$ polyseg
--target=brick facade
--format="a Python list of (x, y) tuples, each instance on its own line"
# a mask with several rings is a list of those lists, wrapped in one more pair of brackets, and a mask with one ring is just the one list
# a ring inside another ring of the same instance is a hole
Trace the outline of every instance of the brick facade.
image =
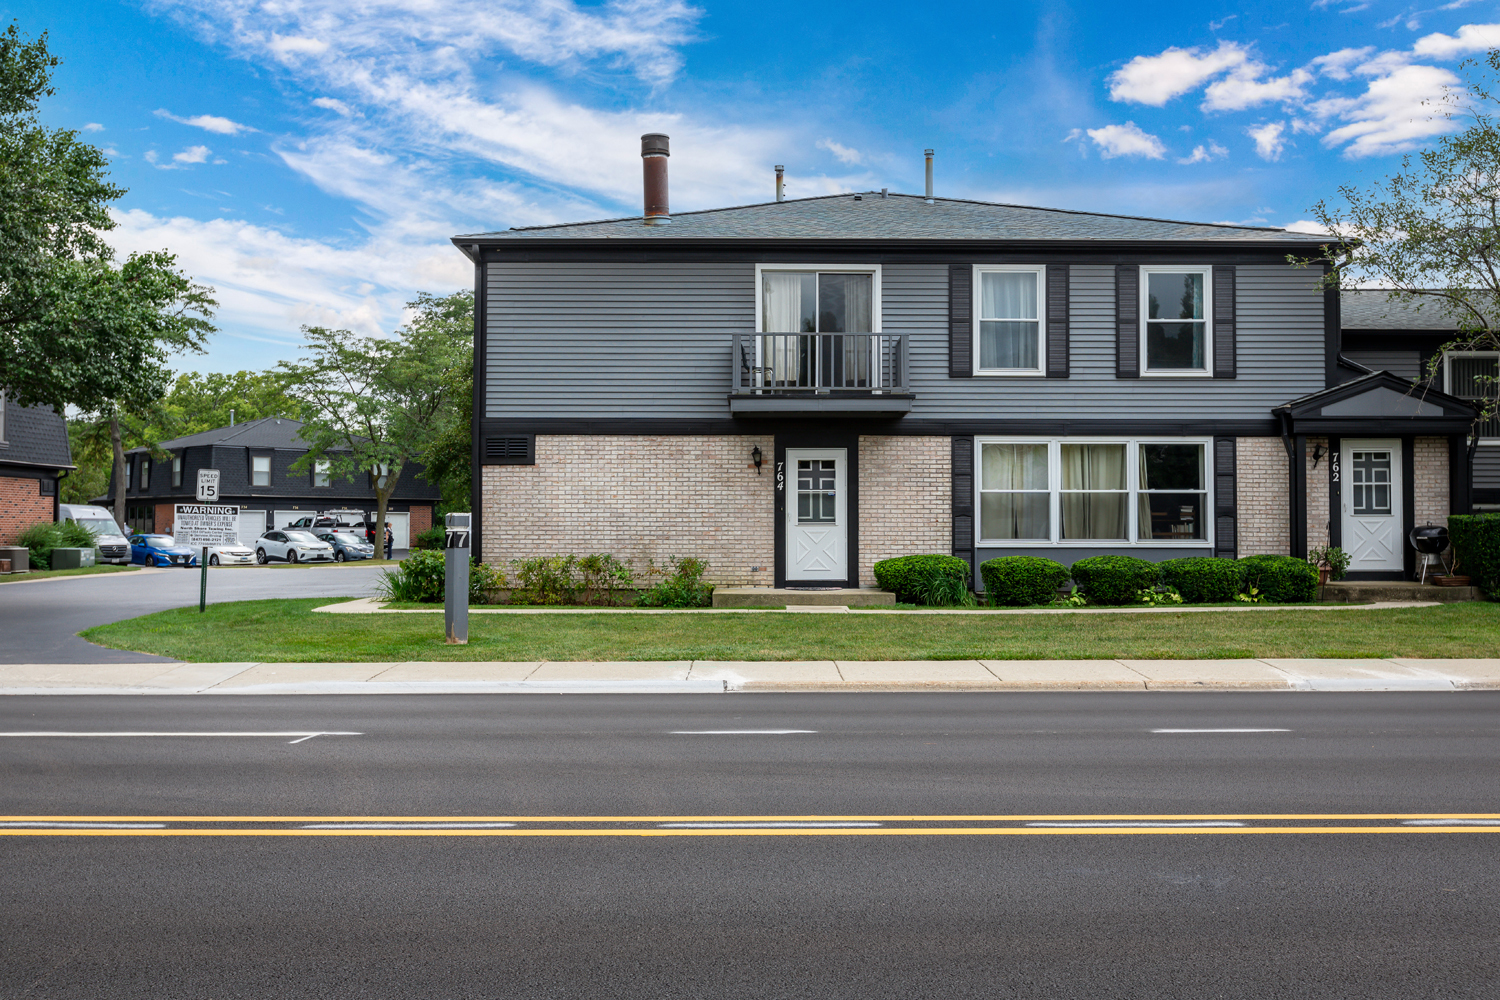
[(1416, 437), (1414, 441), (1413, 468), (1411, 472), (1414, 482), (1414, 524), (1419, 526), (1429, 523), (1445, 525), (1450, 509), (1450, 489), (1448, 439), (1441, 437)]
[(1290, 550), (1287, 456), (1282, 441), (1274, 437), (1243, 437), (1236, 440), (1236, 491), (1238, 555), (1276, 554), (1285, 556)]
[(0, 477), (0, 544), (13, 545), (22, 531), (38, 523), (54, 521), (54, 496), (41, 496), (41, 482), (35, 478)]
[[(1331, 458), (1327, 453), (1329, 439), (1325, 437), (1307, 437), (1305, 446), (1306, 520), (1306, 537), (1308, 550), (1330, 544), (1330, 487)], [(1314, 463), (1313, 454), (1321, 447), (1325, 453)]]
[(409, 535), (413, 540), (419, 534), (430, 529), (433, 525), (433, 508), (428, 506), (411, 505), (409, 511)]
[[(484, 466), (481, 471), (483, 513), (482, 560), (506, 569), (510, 559), (552, 555), (610, 553), (629, 563), (642, 583), (648, 558), (661, 565), (674, 556), (692, 556), (708, 560), (705, 580), (716, 585), (774, 585), (774, 442), (771, 435), (611, 436), (537, 435), (533, 466)], [(751, 450), (758, 446), (767, 459), (761, 475), (751, 463)]]
[(156, 503), (154, 506), (153, 531), (164, 534), (172, 534), (175, 523), (175, 503)]
[(859, 581), (866, 585), (874, 583), (873, 563), (901, 555), (947, 553), (952, 549), (951, 492), (951, 438), (932, 436), (860, 436), (858, 448), (859, 490)]

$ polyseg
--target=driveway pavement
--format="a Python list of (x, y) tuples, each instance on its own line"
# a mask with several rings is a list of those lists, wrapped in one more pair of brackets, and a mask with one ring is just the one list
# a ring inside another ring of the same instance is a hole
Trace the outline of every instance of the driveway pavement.
[[(82, 629), (158, 611), (196, 604), (199, 596), (200, 571), (169, 568), (90, 576), (48, 578), (0, 585), (0, 663), (81, 663), (174, 662), (164, 657), (105, 649), (76, 636)], [(211, 602), (274, 598), (371, 596), (382, 569), (351, 564), (321, 566), (211, 567), (207, 594)]]

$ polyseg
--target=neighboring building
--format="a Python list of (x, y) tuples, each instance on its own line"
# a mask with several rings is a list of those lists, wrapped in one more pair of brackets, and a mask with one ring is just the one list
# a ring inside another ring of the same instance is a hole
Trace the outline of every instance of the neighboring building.
[[(1411, 303), (1391, 300), (1384, 290), (1361, 290), (1342, 293), (1343, 357), (1367, 369), (1382, 369), (1411, 380), (1425, 380), (1431, 363), (1443, 347), (1459, 336), (1455, 323), (1446, 317), (1439, 302)], [(1433, 387), (1476, 404), (1495, 394), (1494, 384), (1477, 381), (1476, 377), (1500, 375), (1500, 352), (1449, 352), (1436, 365)], [(1500, 510), (1500, 417), (1493, 416), (1477, 425), (1470, 449), (1472, 500), (1475, 510)], [(1355, 377), (1353, 365), (1346, 377)]]
[[(1395, 577), (1411, 571), (1410, 525), (1468, 507), (1467, 465), (1461, 460), (1472, 407), (1439, 394), (1415, 403), (1384, 374), (1341, 385), (1339, 296), (1320, 287), (1321, 269), (1288, 266), (1287, 254), (1315, 254), (1320, 238), (1276, 229), (1189, 223), (875, 192), (793, 200), (662, 217), (666, 190), (647, 192), (648, 216), (454, 237), (476, 268), (474, 495), (478, 551), (492, 564), (519, 557), (610, 552), (639, 566), (683, 554), (707, 559), (710, 581), (723, 585), (868, 586), (874, 561), (909, 553), (948, 552), (977, 564), (1000, 554), (1042, 555), (1069, 564), (1081, 557), (1114, 552), (1156, 560), (1193, 555), (1300, 554), (1329, 540), (1353, 551), (1357, 575)], [(1339, 437), (1342, 481), (1330, 484), (1329, 436)], [(661, 179), (665, 139), (650, 136), (644, 145)]]
[[(241, 506), (241, 540), (247, 544), (270, 527), (280, 528), (301, 517), (326, 511), (361, 511), (361, 518), (375, 518), (374, 482), (368, 470), (348, 480), (329, 476), (323, 462), (306, 471), (293, 472), (290, 467), (309, 450), (299, 435), (302, 423), (286, 418), (265, 418), (164, 442), (157, 449), (171, 457), (155, 459), (142, 447), (126, 452), (126, 519), (131, 530), (171, 532), (175, 503), (195, 503), (198, 469), (220, 470), (220, 503)], [(420, 478), (421, 466), (408, 465), (402, 472), (387, 512), (398, 550), (409, 547), (409, 537), (431, 527), (433, 510), (440, 496), (437, 487)], [(95, 502), (112, 507), (114, 500), (113, 476), (107, 494)]]
[(20, 407), (0, 392), (0, 544), (14, 544), (21, 532), (34, 524), (56, 520), (60, 480), (76, 467), (72, 462), (66, 424), (62, 417), (49, 406)]

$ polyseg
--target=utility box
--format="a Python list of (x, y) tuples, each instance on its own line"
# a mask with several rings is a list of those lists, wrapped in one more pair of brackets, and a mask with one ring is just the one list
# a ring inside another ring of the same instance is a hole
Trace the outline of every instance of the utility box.
[(470, 513), (453, 513), (445, 516), (445, 620), (446, 642), (452, 644), (465, 644), (468, 640), (468, 611), (472, 517)]
[(25, 547), (9, 546), (0, 546), (0, 559), (9, 560), (11, 573), (23, 573), (28, 572), (30, 568), (29, 549)]
[(91, 567), (95, 566), (95, 550), (91, 548), (54, 548), (51, 552), (51, 568), (55, 570)]

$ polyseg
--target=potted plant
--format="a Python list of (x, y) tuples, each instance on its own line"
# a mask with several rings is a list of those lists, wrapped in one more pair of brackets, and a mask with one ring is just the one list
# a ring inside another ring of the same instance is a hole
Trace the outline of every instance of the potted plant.
[(1350, 557), (1340, 546), (1317, 546), (1308, 553), (1307, 560), (1318, 568), (1320, 585), (1326, 584), (1331, 580), (1335, 581), (1343, 579), (1350, 564)]

